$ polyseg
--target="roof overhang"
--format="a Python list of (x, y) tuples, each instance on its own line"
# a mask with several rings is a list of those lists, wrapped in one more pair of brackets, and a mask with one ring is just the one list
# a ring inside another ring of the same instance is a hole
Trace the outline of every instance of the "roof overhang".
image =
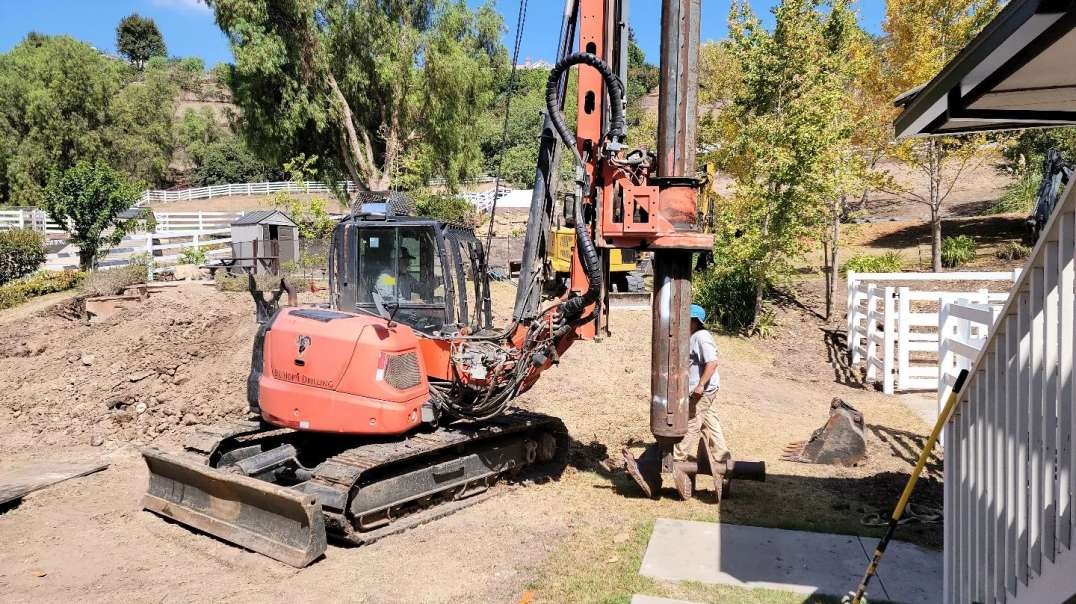
[(894, 122), (897, 138), (924, 135), (940, 135), (999, 130), (1059, 126), (1076, 124), (1076, 0), (1012, 0), (934, 79), (920, 88), (901, 95), (896, 102), (905, 109)]

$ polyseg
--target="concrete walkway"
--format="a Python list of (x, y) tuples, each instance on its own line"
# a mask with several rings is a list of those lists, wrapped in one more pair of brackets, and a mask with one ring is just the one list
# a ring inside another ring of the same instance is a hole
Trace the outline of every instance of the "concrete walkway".
[[(844, 595), (857, 587), (877, 543), (876, 539), (861, 537), (679, 520), (658, 519), (642, 562), (639, 574), (665, 581), (695, 581), (749, 588), (766, 588), (804, 594)], [(942, 588), (942, 554), (907, 543), (891, 541), (876, 576), (872, 581), (870, 592), (876, 598), (905, 603), (930, 603), (939, 601)]]

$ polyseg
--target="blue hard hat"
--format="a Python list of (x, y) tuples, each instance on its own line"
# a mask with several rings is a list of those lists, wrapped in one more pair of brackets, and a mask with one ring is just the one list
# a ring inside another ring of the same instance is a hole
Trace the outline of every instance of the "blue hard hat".
[(706, 319), (706, 312), (703, 307), (695, 304), (692, 304), (690, 308), (690, 317), (704, 323)]

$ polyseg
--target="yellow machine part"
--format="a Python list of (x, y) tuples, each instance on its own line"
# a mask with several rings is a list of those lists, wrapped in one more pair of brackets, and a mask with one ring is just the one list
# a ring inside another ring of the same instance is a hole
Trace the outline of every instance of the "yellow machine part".
[[(575, 244), (575, 229), (563, 228), (553, 229), (553, 253), (549, 256), (554, 271), (559, 274), (569, 274), (571, 269), (571, 262)], [(637, 265), (634, 259), (634, 254), (626, 254), (632, 260), (626, 261), (623, 250), (613, 248), (610, 252), (610, 272), (614, 273), (621, 272), (629, 272), (635, 270)]]

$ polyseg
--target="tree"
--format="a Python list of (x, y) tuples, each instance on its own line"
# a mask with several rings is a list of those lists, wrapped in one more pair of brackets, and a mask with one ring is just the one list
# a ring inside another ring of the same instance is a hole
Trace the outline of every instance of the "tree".
[[(996, 13), (1000, 4), (999, 0), (889, 0), (883, 29), (887, 35), (883, 50), (884, 81), (887, 85), (886, 92), (890, 98), (929, 81), (963, 48)], [(911, 167), (925, 178), (926, 194), (890, 182), (888, 189), (906, 199), (926, 205), (929, 209), (932, 235), (932, 267), (935, 272), (942, 271), (941, 252), (942, 228), (941, 212), (943, 204), (966, 169), (984, 160), (984, 139), (980, 136), (936, 137), (906, 141), (894, 146), (888, 155)]]
[(139, 197), (142, 189), (140, 185), (133, 183), (102, 161), (90, 162), (80, 161), (74, 167), (53, 176), (45, 192), (45, 207), (51, 219), (65, 228), (71, 236), (71, 241), (79, 247), (80, 269), (87, 270), (93, 267), (99, 251), (103, 246), (115, 245), (122, 239), (129, 225), (118, 217), (122, 212), (132, 207)]
[(494, 68), (503, 64), (505, 52), (499, 40), (504, 25), (490, 3), (472, 11), (462, 1), (434, 0), (411, 2), (367, 0), (265, 0), (256, 4), (245, 0), (209, 0), (219, 26), (229, 39), (237, 62), (229, 77), (234, 97), (243, 111), (251, 144), (273, 164), (300, 152), (321, 157), (327, 168), (345, 173), (363, 189), (388, 189), (406, 167), (446, 177), (450, 186), (482, 165), (473, 123), (489, 103)]
[(192, 185), (200, 187), (213, 185), (264, 181), (270, 174), (269, 167), (253, 153), (240, 138), (229, 134), (205, 146), (201, 154), (200, 160), (191, 174), (190, 179)]
[(762, 315), (764, 290), (790, 274), (825, 220), (827, 210), (847, 185), (845, 154), (853, 126), (847, 118), (846, 78), (842, 67), (844, 38), (850, 17), (842, 0), (785, 0), (773, 9), (776, 24), (772, 33), (763, 27), (746, 1), (733, 2), (728, 50), (739, 69), (741, 81), (733, 86), (734, 98), (721, 115), (723, 139), (709, 158), (735, 179), (735, 193), (721, 204), (714, 251), (715, 266), (699, 283), (699, 298), (709, 304), (728, 327), (755, 329)]
[(109, 124), (104, 133), (110, 149), (109, 155), (112, 165), (134, 179), (158, 184), (167, 180), (170, 161), (175, 147), (174, 123), (177, 101), (178, 88), (173, 81), (172, 66), (156, 59), (147, 64), (140, 79), (128, 82), (109, 102)]
[(828, 201), (824, 210), (824, 222), (819, 225), (825, 281), (825, 319), (833, 318), (839, 272), (842, 225), (852, 217), (850, 200), (858, 195), (862, 206), (871, 187), (876, 185), (879, 179), (875, 169), (881, 154), (891, 140), (891, 115), (889, 99), (879, 96), (881, 55), (876, 41), (859, 27), (845, 1), (839, 1), (829, 20), (826, 31), (830, 68), (839, 81), (845, 97), (832, 114), (835, 127), (842, 131), (839, 167), (834, 173), (837, 195)]
[[(480, 130), (481, 150), (485, 160), (485, 172), (492, 175), (497, 173), (499, 167), (502, 180), (516, 187), (527, 188), (533, 183), (538, 153), (538, 137), (544, 117), (545, 103), (545, 87), (549, 72), (545, 69), (520, 69), (517, 73), (514, 89), (509, 90), (507, 77), (503, 78), (503, 83), (497, 92), (496, 99), (483, 114), (478, 124)], [(505, 123), (504, 109), (506, 98), (511, 93), (512, 98), (506, 134), (504, 130)]]
[(42, 191), (51, 171), (62, 171), (74, 165), (78, 159), (92, 160), (107, 156), (109, 144), (106, 130), (111, 118), (109, 108), (113, 98), (125, 83), (124, 65), (103, 56), (88, 45), (66, 36), (44, 36), (33, 33), (8, 53), (0, 55), (0, 198), (16, 205), (40, 205)]
[(187, 108), (175, 124), (175, 132), (176, 142), (186, 155), (187, 159), (196, 167), (202, 166), (205, 162), (205, 157), (209, 146), (232, 134), (227, 126), (221, 122), (212, 107), (204, 106), (197, 109), (193, 108)]
[(117, 51), (137, 67), (141, 69), (150, 58), (158, 56), (165, 56), (167, 52), (163, 38), (154, 20), (150, 18), (143, 17), (136, 13), (132, 13), (121, 20), (116, 29), (116, 43)]

